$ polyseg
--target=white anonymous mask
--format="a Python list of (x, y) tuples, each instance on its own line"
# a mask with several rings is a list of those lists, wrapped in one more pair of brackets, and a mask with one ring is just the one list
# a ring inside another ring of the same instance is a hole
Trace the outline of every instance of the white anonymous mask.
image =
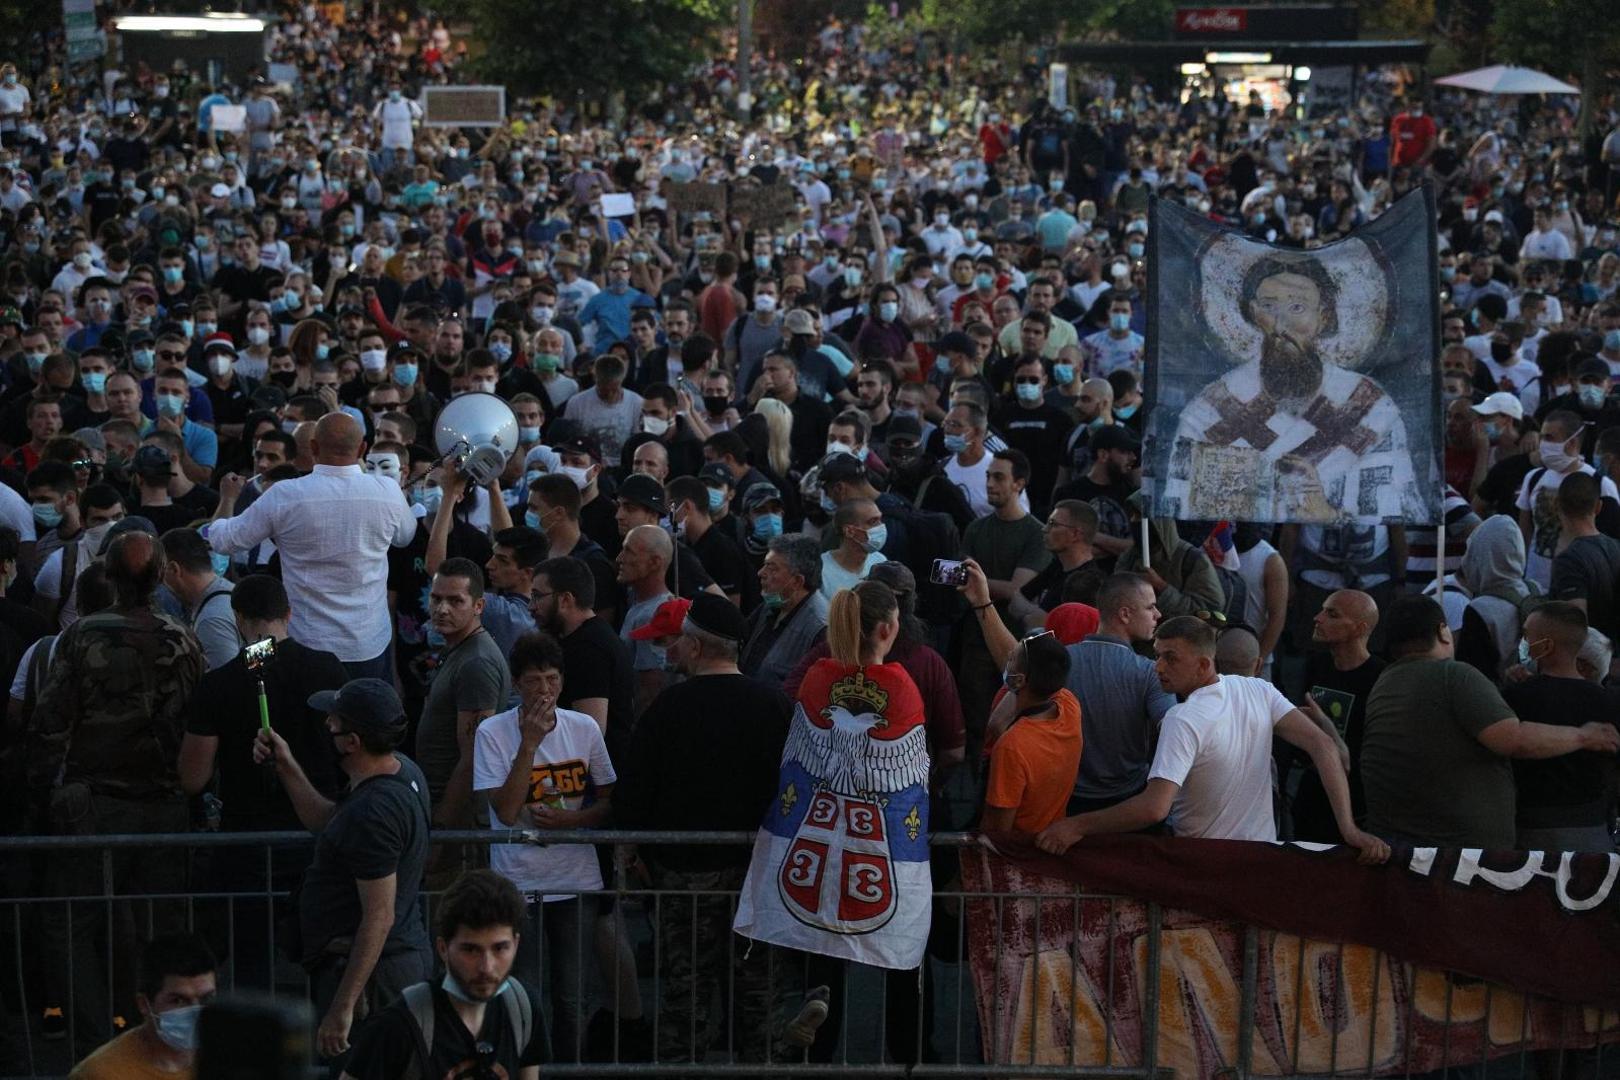
[(401, 475), (401, 465), (397, 455), (390, 453), (380, 453), (376, 454), (368, 454), (365, 459), (365, 472), (386, 476), (397, 482)]

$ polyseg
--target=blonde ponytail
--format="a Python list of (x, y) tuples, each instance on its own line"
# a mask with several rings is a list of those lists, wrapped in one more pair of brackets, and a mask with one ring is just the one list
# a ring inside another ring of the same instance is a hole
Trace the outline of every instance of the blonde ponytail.
[(888, 585), (874, 580), (863, 580), (850, 589), (839, 590), (830, 603), (827, 624), (827, 641), (833, 658), (841, 663), (859, 666), (877, 627), (895, 617), (899, 607), (896, 595)]
[(834, 596), (829, 605), (826, 632), (826, 638), (832, 658), (843, 664), (859, 665), (862, 645), (860, 597), (851, 589), (841, 589)]

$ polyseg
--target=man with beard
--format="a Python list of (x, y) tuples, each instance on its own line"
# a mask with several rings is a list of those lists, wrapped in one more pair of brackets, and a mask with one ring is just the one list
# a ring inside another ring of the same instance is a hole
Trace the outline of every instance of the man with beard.
[(535, 1021), (539, 1008), (530, 990), (510, 974), (528, 921), (523, 896), (511, 882), (491, 869), (469, 870), (445, 892), (439, 904), (435, 948), (447, 974), (438, 986), (424, 981), (405, 990), (402, 1000), (382, 1011), (360, 1033), (341, 1073), (343, 1080), (367, 1080), (412, 1074), (427, 1076), (497, 1075), (519, 1080), (536, 1080), (548, 1044), (544, 1025)]
[(1233, 486), (1255, 490), (1252, 519), (1375, 524), (1394, 519), (1418, 520), (1423, 516), (1404, 425), (1395, 402), (1372, 380), (1325, 360), (1316, 343), (1339, 333), (1338, 286), (1317, 258), (1276, 253), (1257, 260), (1244, 276), (1239, 297), (1241, 316), (1263, 335), (1261, 355), (1209, 383), (1181, 413), (1161, 508), (1166, 517), (1197, 519), (1223, 516), (1204, 501), (1215, 500), (1228, 509)]

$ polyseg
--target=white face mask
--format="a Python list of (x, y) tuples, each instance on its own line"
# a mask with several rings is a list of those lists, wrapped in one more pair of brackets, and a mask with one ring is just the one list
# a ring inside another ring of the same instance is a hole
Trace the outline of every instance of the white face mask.
[(573, 480), (577, 487), (582, 491), (588, 487), (591, 481), (590, 468), (582, 468), (562, 466), (559, 471)]
[(494, 394), (496, 389), (496, 380), (490, 379), (474, 380), (469, 385), (469, 391), (474, 392), (481, 392), (489, 394)]
[(208, 357), (207, 366), (210, 374), (216, 377), (224, 377), (230, 374), (233, 364), (231, 357), (219, 353)]
[(269, 341), (270, 333), (267, 328), (259, 327), (250, 327), (247, 332), (247, 338), (250, 344), (256, 346), (261, 346), (265, 344)]
[(656, 436), (663, 436), (671, 426), (671, 422), (666, 419), (649, 415), (642, 418), (642, 428), (644, 432)]
[(772, 313), (776, 308), (776, 296), (768, 294), (761, 294), (756, 296), (754, 305), (757, 312), (764, 313)]
[(383, 370), (386, 366), (386, 350), (374, 349), (361, 351), (359, 359), (363, 370), (375, 372)]
[(401, 469), (399, 459), (396, 455), (384, 453), (367, 455), (366, 460), (366, 472), (389, 477), (397, 481), (401, 474)]

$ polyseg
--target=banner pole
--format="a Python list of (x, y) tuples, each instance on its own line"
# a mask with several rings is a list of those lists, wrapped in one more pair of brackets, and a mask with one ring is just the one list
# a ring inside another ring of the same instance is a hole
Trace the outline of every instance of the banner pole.
[(1145, 512), (1141, 519), (1141, 532), (1140, 541), (1142, 553), (1142, 561), (1144, 569), (1151, 569), (1149, 551), (1150, 529), (1149, 520)]
[(1436, 584), (1436, 601), (1443, 605), (1446, 574), (1446, 545), (1447, 541), (1446, 530), (1446, 480), (1442, 469), (1440, 480), (1440, 512), (1437, 527), (1436, 547), (1437, 551)]

